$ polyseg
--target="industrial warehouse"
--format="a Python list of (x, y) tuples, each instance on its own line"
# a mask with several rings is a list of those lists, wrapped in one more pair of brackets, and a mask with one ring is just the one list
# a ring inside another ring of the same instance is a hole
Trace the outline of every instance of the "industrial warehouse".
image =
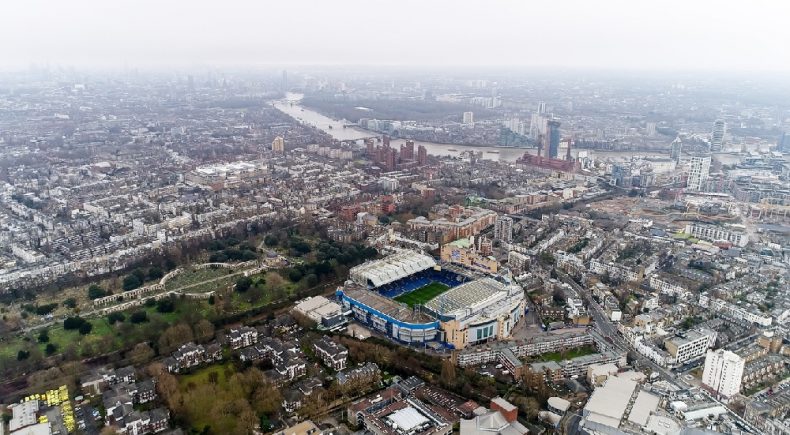
[(337, 296), (346, 311), (356, 320), (396, 340), (407, 344), (430, 343), (460, 350), (468, 345), (510, 337), (513, 328), (523, 314), (526, 305), (524, 292), (520, 286), (501, 276), (478, 278), (473, 278), (457, 268), (446, 270), (431, 257), (416, 251), (402, 250), (380, 260), (368, 262), (351, 269), (350, 280), (337, 290)]

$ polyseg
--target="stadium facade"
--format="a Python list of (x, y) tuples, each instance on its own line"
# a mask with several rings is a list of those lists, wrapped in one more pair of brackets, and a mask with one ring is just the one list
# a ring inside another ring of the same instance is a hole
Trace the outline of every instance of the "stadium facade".
[[(416, 251), (403, 250), (382, 259), (365, 263), (350, 270), (350, 280), (337, 290), (337, 297), (346, 312), (356, 320), (397, 341), (407, 344), (437, 343), (452, 348), (461, 349), (469, 345), (510, 337), (514, 327), (523, 315), (526, 307), (525, 295), (522, 288), (503, 277), (473, 278), (457, 271), (444, 270), (432, 257)], [(412, 306), (395, 299), (403, 300), (404, 294), (409, 302), (414, 302)], [(434, 295), (438, 286), (440, 294)]]

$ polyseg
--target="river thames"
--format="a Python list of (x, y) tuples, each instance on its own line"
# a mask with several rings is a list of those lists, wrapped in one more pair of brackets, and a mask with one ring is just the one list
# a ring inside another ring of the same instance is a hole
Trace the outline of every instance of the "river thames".
[[(337, 120), (300, 105), (301, 94), (288, 93), (285, 99), (273, 103), (276, 108), (301, 122), (315, 127), (329, 134), (335, 139), (342, 141), (351, 141), (380, 135), (382, 134), (352, 126), (343, 127), (353, 123), (346, 120)], [(470, 151), (481, 152), (484, 159), (507, 162), (513, 162), (525, 153), (536, 154), (536, 148), (518, 148), (477, 145), (466, 145), (444, 144), (415, 140), (415, 145), (424, 145), (429, 155), (452, 157), (461, 157), (463, 152)], [(589, 150), (588, 153), (598, 159), (612, 158), (616, 160), (633, 157), (668, 157), (668, 153), (653, 152), (607, 151)], [(741, 159), (738, 155), (721, 153), (714, 156), (725, 164), (736, 163)], [(390, 142), (396, 149), (405, 142), (405, 139), (394, 139)]]

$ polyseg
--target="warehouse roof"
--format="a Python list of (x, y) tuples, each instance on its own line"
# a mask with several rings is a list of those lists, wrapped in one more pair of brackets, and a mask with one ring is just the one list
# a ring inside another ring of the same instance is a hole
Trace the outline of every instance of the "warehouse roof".
[(405, 432), (409, 432), (413, 429), (429, 422), (429, 419), (413, 407), (409, 406), (393, 413), (387, 417), (397, 428)]

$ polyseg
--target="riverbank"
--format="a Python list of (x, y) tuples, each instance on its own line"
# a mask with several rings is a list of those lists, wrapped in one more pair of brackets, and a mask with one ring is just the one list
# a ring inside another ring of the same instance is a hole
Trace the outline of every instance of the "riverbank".
[[(353, 141), (373, 137), (381, 137), (381, 133), (368, 130), (355, 126), (348, 127), (348, 120), (337, 120), (311, 109), (299, 105), (302, 95), (289, 93), (284, 100), (273, 102), (274, 107), (297, 120), (320, 129), (337, 140), (344, 141)], [(448, 144), (414, 140), (415, 144), (424, 146), (429, 155), (440, 157), (462, 157), (464, 153), (471, 151), (482, 153), (482, 159), (505, 162), (514, 162), (525, 153), (537, 155), (537, 148), (526, 148), (502, 146)], [(580, 151), (586, 151), (596, 158), (627, 159), (633, 157), (669, 157), (669, 149), (664, 153), (657, 151), (607, 151), (578, 149), (573, 151), (574, 157)], [(740, 161), (740, 155), (729, 153), (717, 153), (713, 156), (724, 164), (731, 164)], [(404, 139), (393, 139), (390, 144), (397, 148), (407, 140)]]

